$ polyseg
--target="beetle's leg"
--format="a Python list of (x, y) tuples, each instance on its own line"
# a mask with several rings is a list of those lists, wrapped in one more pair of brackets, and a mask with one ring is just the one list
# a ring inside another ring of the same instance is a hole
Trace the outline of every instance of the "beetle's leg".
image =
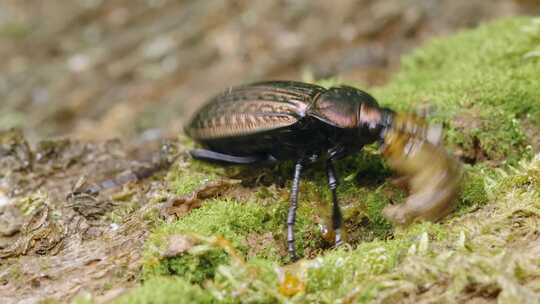
[(337, 187), (338, 183), (337, 178), (333, 164), (332, 159), (328, 159), (326, 164), (328, 180), (328, 185), (332, 193), (332, 227), (335, 233), (335, 245), (337, 246), (341, 245), (342, 241), (341, 234), (342, 219), (342, 215), (337, 196)]
[(216, 152), (211, 150), (203, 149), (194, 149), (189, 151), (190, 154), (193, 158), (206, 161), (213, 162), (235, 164), (252, 164), (269, 160), (272, 161), (272, 157), (264, 157), (260, 155), (241, 156), (237, 156)]
[(287, 224), (287, 233), (288, 251), (290, 256), (292, 260), (296, 260), (295, 243), (294, 232), (294, 228), (296, 217), (297, 204), (298, 198), (299, 186), (301, 174), (303, 167), (303, 160), (301, 160), (296, 163), (294, 171), (294, 175), (290, 195), (290, 204), (288, 213)]
[(333, 147), (334, 148), (329, 149), (327, 153), (328, 157), (328, 160), (338, 160), (344, 157), (347, 153), (347, 150), (344, 145), (338, 144)]

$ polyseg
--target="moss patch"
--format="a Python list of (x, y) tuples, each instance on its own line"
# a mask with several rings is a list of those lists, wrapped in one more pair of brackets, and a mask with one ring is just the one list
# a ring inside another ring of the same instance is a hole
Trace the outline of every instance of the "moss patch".
[(177, 164), (169, 173), (167, 177), (171, 190), (175, 192), (175, 194), (180, 196), (190, 194), (198, 189), (203, 187), (206, 183), (217, 180), (218, 176), (223, 174), (224, 169), (217, 166), (194, 160), (194, 161), (187, 163), (182, 162)]
[[(255, 202), (241, 203), (231, 200), (218, 200), (210, 200), (201, 208), (193, 211), (187, 216), (173, 223), (163, 225), (154, 231), (147, 245), (144, 273), (147, 278), (156, 275), (176, 275), (186, 278), (189, 282), (201, 283), (205, 280), (214, 277), (216, 269), (219, 265), (229, 263), (229, 256), (220, 248), (210, 250), (195, 254), (187, 253), (172, 257), (162, 257), (164, 251), (170, 236), (179, 234), (186, 235), (194, 234), (204, 236), (220, 236), (230, 241), (232, 245), (241, 255), (246, 256), (264, 258), (275, 261), (280, 261), (286, 257), (285, 252), (284, 226), (288, 204), (284, 201), (272, 206), (265, 206)], [(296, 224), (297, 240), (297, 249), (300, 255), (310, 248), (316, 248), (318, 237), (317, 226), (310, 220), (312, 211), (305, 207), (300, 207), (298, 211), (298, 219)], [(262, 237), (263, 244), (257, 245), (257, 237)]]
[(136, 289), (135, 291), (123, 296), (116, 301), (118, 303), (153, 303), (157, 304), (162, 303), (208, 303), (217, 302), (209, 293), (204, 291), (201, 287), (190, 284), (184, 280), (179, 278), (173, 278), (158, 277), (146, 281), (143, 287)]
[[(488, 192), (504, 186), (508, 191), (491, 197), (486, 207), (450, 220), (442, 224), (420, 223), (397, 231), (394, 239), (385, 241), (379, 240), (363, 243), (353, 250), (345, 248), (329, 252), (316, 258), (284, 267), (270, 260), (253, 260), (247, 263), (237, 257), (217, 267), (214, 279), (206, 282), (206, 288), (216, 301), (232, 302), (248, 299), (259, 302), (289, 301), (293, 303), (317, 302), (322, 303), (333, 303), (337, 301), (365, 303), (369, 302), (424, 301), (456, 302), (478, 298), (496, 298), (504, 301), (520, 303), (539, 299), (534, 292), (534, 281), (539, 269), (536, 253), (537, 237), (534, 233), (540, 211), (540, 193), (528, 183), (511, 183), (515, 180), (530, 180), (536, 178), (540, 162), (540, 155), (531, 162), (524, 164), (517, 172), (498, 176), (496, 182), (488, 187)], [(188, 287), (198, 290), (196, 284)], [(182, 290), (186, 283), (182, 282)]]
[(540, 75), (540, 58), (527, 56), (540, 44), (540, 27), (531, 27), (532, 20), (527, 18), (514, 18), (482, 26), (473, 31), (467, 31), (449, 38), (437, 39), (403, 59), (401, 70), (388, 85), (375, 89), (373, 93), (386, 105), (397, 110), (408, 110), (429, 106), (432, 110), (429, 116), (435, 121), (443, 122), (447, 127), (447, 142), (456, 149), (460, 149), (465, 159), (475, 162), (488, 159), (497, 161), (521, 159), (523, 155), (532, 156), (526, 147), (530, 144), (520, 123), (523, 119), (528, 118), (537, 123), (540, 122), (540, 84), (537, 80)]

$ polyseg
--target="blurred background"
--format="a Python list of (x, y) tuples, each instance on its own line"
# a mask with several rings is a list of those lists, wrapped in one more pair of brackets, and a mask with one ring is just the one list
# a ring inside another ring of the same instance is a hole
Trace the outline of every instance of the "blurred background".
[(287, 1), (116, 0), (112, 1), (96, 0), (1, 0), (0, 5), (0, 129), (20, 126), (31, 140), (60, 136), (94, 140), (122, 138), (139, 142), (177, 135), (188, 117), (208, 98), (229, 86), (262, 79), (314, 80), (331, 77), (369, 87), (383, 84), (399, 66), (399, 57), (432, 37), (446, 35), (461, 29), (474, 27), (487, 20), (514, 15), (535, 15), (540, 13), (540, 0), (389, 0), (385, 1), (365, 0), (316, 1), (306, 0)]

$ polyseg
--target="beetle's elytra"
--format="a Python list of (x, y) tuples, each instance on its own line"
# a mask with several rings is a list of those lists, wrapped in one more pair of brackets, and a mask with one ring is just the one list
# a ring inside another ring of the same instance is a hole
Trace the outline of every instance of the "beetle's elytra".
[[(443, 149), (436, 149), (439, 136), (422, 119), (415, 116), (399, 115), (389, 109), (380, 107), (372, 96), (365, 92), (349, 86), (334, 87), (327, 89), (316, 85), (290, 81), (267, 81), (232, 88), (214, 97), (196, 113), (190, 123), (186, 125), (185, 132), (205, 148), (190, 151), (193, 158), (216, 162), (240, 164), (294, 160), (295, 164), (287, 223), (288, 252), (295, 259), (294, 229), (300, 177), (303, 169), (308, 164), (321, 158), (326, 161), (328, 184), (333, 197), (332, 219), (336, 245), (342, 242), (340, 232), (342, 217), (336, 193), (337, 178), (333, 165), (333, 161), (361, 150), (364, 145), (379, 141), (390, 156), (390, 163), (410, 165), (406, 174), (413, 178), (426, 171), (418, 158), (408, 156), (430, 155), (441, 156), (431, 158), (448, 160), (448, 164), (439, 167), (439, 171), (454, 167), (455, 162), (447, 156)], [(443, 183), (424, 194), (424, 198), (437, 197), (436, 193), (448, 183)], [(450, 199), (439, 199), (434, 205), (449, 204), (454, 195), (449, 195)], [(419, 148), (411, 152), (409, 142), (420, 142)], [(451, 189), (443, 189), (451, 194), (457, 192), (454, 182)], [(422, 218), (421, 212), (413, 217)], [(459, 175), (450, 173), (450, 178)]]

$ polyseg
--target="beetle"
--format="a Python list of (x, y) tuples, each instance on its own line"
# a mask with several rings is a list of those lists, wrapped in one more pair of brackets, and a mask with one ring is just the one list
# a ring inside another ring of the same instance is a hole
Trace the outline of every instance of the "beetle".
[[(445, 153), (432, 148), (438, 145), (440, 134), (436, 128), (430, 128), (424, 120), (416, 116), (399, 115), (390, 109), (379, 106), (375, 98), (366, 92), (349, 86), (342, 86), (327, 88), (317, 85), (293, 81), (265, 81), (230, 88), (211, 99), (194, 114), (191, 121), (183, 127), (186, 134), (204, 147), (189, 151), (193, 158), (211, 162), (237, 164), (273, 163), (286, 160), (294, 161), (294, 170), (290, 195), (290, 203), (287, 219), (287, 234), (288, 252), (292, 259), (296, 259), (294, 229), (298, 200), (299, 184), (303, 169), (309, 164), (322, 159), (326, 162), (327, 183), (332, 195), (332, 227), (335, 232), (335, 246), (342, 244), (341, 229), (343, 219), (336, 191), (338, 184), (338, 179), (333, 162), (353, 153), (358, 153), (364, 146), (378, 141), (389, 156), (396, 161), (407, 154), (407, 144), (414, 139), (425, 145), (420, 149), (428, 155), (436, 154), (446, 159)], [(424, 170), (419, 159), (414, 159), (413, 168), (408, 173), (413, 176)], [(427, 201), (436, 194), (429, 192)], [(453, 186), (449, 191), (451, 195), (456, 192)], [(441, 167), (444, 172), (451, 165)], [(449, 204), (448, 199), (440, 204)], [(409, 158), (405, 157), (405, 165)], [(451, 173), (450, 177), (458, 176)], [(396, 149), (402, 152), (394, 153)]]

